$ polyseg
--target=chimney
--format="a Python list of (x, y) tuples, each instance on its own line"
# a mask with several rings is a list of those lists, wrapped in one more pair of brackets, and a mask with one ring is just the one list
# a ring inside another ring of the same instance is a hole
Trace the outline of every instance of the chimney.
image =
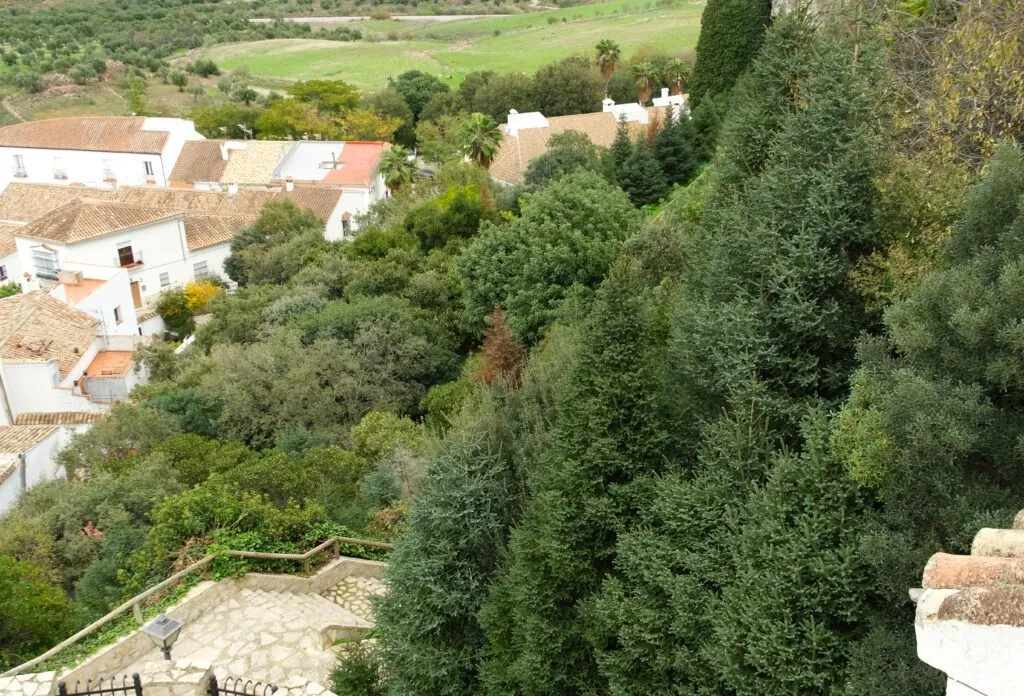
[(666, 100), (669, 96), (669, 89), (665, 87), (661, 88), (661, 98)]
[(510, 109), (509, 114), (512, 116), (519, 114), (517, 113), (519, 112), (515, 109)]
[(220, 151), (222, 160), (227, 161), (229, 160), (229, 150), (227, 142), (220, 142)]
[(285, 181), (285, 190), (291, 193), (294, 189), (294, 181), (292, 177), (287, 177)]
[(602, 108), (603, 112), (609, 112), (613, 111), (615, 104), (614, 100), (607, 96), (602, 102)]
[(238, 193), (239, 188), (237, 183), (228, 183), (228, 194), (232, 196)]

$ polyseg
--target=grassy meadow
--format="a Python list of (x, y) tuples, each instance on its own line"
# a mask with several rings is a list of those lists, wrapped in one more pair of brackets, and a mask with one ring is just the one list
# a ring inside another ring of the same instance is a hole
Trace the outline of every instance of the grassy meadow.
[(365, 20), (354, 24), (367, 36), (397, 36), (398, 40), (339, 42), (311, 39), (286, 39), (217, 45), (205, 52), (224, 69), (233, 70), (247, 65), (254, 76), (294, 80), (317, 78), (343, 79), (367, 91), (383, 87), (389, 78), (412, 68), (433, 73), (455, 86), (465, 74), (477, 70), (532, 72), (545, 64), (581, 52), (589, 56), (598, 40), (609, 37), (619, 42), (626, 58), (641, 48), (683, 54), (695, 47), (704, 3), (693, 0), (614, 0), (610, 2), (491, 18), (432, 23)]

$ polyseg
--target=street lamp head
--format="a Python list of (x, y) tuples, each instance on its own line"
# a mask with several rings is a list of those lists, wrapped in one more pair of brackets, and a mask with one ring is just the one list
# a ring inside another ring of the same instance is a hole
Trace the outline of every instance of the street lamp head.
[(165, 659), (170, 659), (170, 649), (178, 637), (183, 624), (180, 620), (170, 617), (165, 614), (161, 614), (153, 621), (142, 628), (143, 632), (149, 636), (162, 651)]

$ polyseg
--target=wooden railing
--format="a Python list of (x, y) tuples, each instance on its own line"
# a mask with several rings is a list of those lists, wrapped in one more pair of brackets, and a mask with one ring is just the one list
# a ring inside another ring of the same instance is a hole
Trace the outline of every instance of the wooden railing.
[(309, 575), (311, 568), (311, 559), (331, 547), (333, 558), (340, 558), (340, 548), (342, 544), (352, 544), (392, 551), (394, 545), (384, 542), (339, 536), (327, 540), (305, 553), (270, 553), (236, 550), (228, 550), (208, 555), (123, 603), (111, 611), (44, 653), (1, 674), (2, 678), (23, 673), (50, 658), (106, 625), (131, 609), (137, 623), (141, 626), (144, 622), (142, 611), (142, 603), (152, 596), (166, 589), (190, 574), (205, 567), (221, 556), (271, 560), (289, 560), (301, 563), (304, 574)]

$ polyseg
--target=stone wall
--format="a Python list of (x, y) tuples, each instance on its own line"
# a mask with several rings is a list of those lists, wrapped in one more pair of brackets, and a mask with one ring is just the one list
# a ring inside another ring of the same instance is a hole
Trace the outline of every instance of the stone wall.
[(0, 693), (4, 696), (49, 696), (56, 692), (56, 672), (33, 673), (0, 678)]

